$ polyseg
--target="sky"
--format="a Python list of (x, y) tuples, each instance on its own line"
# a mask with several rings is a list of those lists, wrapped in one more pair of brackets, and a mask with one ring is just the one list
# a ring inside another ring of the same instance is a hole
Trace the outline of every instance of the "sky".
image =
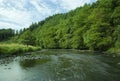
[(50, 16), (54, 14), (61, 13), (65, 13), (78, 7), (82, 6), (86, 3), (91, 3), (97, 1), (95, 0), (0, 0), (0, 29), (6, 28), (4, 29), (11, 28), (17, 30), (29, 27), (32, 23), (40, 21), (45, 19), (45, 18)]

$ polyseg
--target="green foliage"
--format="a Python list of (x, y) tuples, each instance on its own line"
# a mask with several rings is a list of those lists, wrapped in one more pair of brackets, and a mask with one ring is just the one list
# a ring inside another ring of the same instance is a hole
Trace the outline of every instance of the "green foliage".
[(40, 48), (31, 46), (28, 46), (20, 44), (0, 44), (0, 55), (4, 55), (2, 54), (6, 55), (5, 54), (7, 55), (18, 54), (30, 51), (33, 51), (40, 50)]
[(120, 48), (120, 26), (119, 24), (114, 33), (115, 39), (115, 46), (116, 48)]
[(21, 38), (21, 43), (28, 45), (35, 45), (36, 38), (35, 37), (32, 33), (32, 32), (28, 30), (26, 31), (22, 34), (20, 38)]
[(105, 23), (97, 23), (93, 25), (92, 25), (90, 29), (88, 30), (87, 31), (84, 35), (83, 38), (84, 36), (84, 42), (86, 45), (88, 47), (93, 50), (107, 50), (111, 45), (112, 41), (112, 37), (110, 35), (111, 29), (110, 25), (109, 25)]
[(119, 20), (120, 22), (120, 0), (98, 0), (98, 1), (92, 4), (86, 4), (82, 7), (80, 7), (67, 13), (62, 14), (58, 14), (51, 16), (40, 22), (36, 23), (34, 23), (20, 35), (19, 39), (23, 41), (24, 44), (37, 45), (42, 47), (43, 48), (64, 48), (69, 49), (67, 48), (78, 49), (89, 49), (94, 50), (105, 51), (111, 48), (117, 47), (119, 50), (120, 38), (119, 33), (120, 28), (119, 24), (120, 26)]
[(15, 34), (14, 30), (10, 29), (0, 29), (0, 42), (3, 41), (7, 40), (14, 36)]
[(119, 20), (120, 22), (120, 13), (119, 15), (120, 11), (120, 6), (119, 6), (115, 8), (113, 13), (111, 17), (112, 17), (113, 21), (113, 23), (116, 27), (116, 25), (120, 25)]

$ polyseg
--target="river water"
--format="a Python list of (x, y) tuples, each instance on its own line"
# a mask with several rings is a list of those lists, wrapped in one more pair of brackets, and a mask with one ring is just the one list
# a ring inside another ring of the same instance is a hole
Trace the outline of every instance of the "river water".
[(0, 81), (120, 81), (120, 58), (115, 58), (108, 56), (106, 56), (100, 53), (81, 52), (77, 50), (43, 50), (39, 52), (35, 52), (25, 55), (16, 56), (1, 58), (0, 61)]

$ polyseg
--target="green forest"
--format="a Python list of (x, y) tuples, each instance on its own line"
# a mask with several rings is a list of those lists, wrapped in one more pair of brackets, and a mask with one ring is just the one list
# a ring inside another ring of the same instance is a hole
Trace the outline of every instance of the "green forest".
[(86, 4), (83, 6), (70, 11), (67, 13), (56, 14), (47, 18), (46, 19), (39, 22), (33, 23), (33, 24), (29, 26), (29, 28), (22, 30), (18, 33), (19, 32), (13, 33), (12, 31), (10, 36), (10, 33), (8, 36), (6, 33), (2, 34), (2, 33), (7, 31), (3, 30), (0, 30), (0, 41), (2, 41), (10, 38), (11, 37), (10, 41), (11, 41), (14, 43), (18, 43), (22, 44), (35, 46), (39, 46), (44, 49), (71, 49), (90, 50), (101, 51), (116, 52), (120, 52), (120, 0), (98, 0), (98, 1), (91, 4)]

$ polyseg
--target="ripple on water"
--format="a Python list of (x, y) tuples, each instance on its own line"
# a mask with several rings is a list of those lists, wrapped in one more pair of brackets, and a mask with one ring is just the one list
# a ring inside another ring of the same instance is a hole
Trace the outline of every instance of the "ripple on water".
[[(102, 56), (89, 54), (78, 54), (78, 51), (77, 54), (73, 52), (67, 52), (59, 51), (57, 55), (57, 51), (51, 51), (49, 52), (43, 51), (44, 52), (40, 52), (44, 54), (40, 54), (37, 51), (37, 54), (31, 55), (20, 56), (4, 58), (5, 59), (0, 59), (0, 81), (120, 81), (119, 76), (120, 76), (120, 72), (117, 68), (114, 72), (114, 67), (110, 65), (102, 60), (101, 61)], [(116, 65), (119, 65), (119, 61), (118, 64)]]

